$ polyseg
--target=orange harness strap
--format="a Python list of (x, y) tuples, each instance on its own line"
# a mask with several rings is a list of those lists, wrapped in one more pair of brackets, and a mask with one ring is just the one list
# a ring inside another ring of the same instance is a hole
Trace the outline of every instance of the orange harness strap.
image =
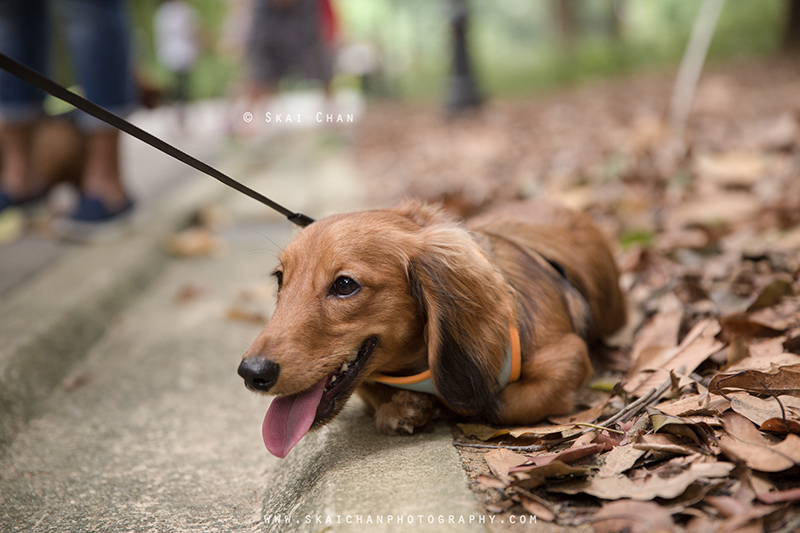
[[(415, 375), (396, 377), (392, 376), (376, 375), (370, 378), (374, 381), (398, 388), (432, 394), (440, 396), (433, 382), (430, 369)], [(509, 326), (510, 338), (509, 346), (507, 350), (504, 365), (499, 380), (502, 389), (509, 384), (519, 380), (521, 372), (521, 352), (519, 334), (517, 327)]]

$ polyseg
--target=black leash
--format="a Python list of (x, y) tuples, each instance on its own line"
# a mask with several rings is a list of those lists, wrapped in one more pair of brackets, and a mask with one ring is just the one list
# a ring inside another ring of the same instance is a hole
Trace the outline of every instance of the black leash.
[(1, 53), (0, 54), (0, 68), (50, 94), (72, 105), (76, 108), (130, 135), (191, 167), (212, 177), (226, 185), (258, 201), (283, 215), (294, 224), (304, 228), (315, 221), (306, 215), (293, 212), (214, 168), (103, 108), (72, 92), (54, 81)]

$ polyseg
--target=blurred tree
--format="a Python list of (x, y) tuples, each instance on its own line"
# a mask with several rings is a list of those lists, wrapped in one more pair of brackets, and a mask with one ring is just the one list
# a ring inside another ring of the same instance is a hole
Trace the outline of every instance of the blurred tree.
[(480, 107), (483, 101), (474, 74), (467, 44), (469, 13), (468, 6), (464, 0), (450, 0), (453, 55), (452, 71), (450, 75), (446, 106), (449, 113), (453, 114), (458, 113), (467, 109)]
[(607, 12), (608, 18), (608, 33), (610, 38), (616, 41), (620, 40), (622, 36), (622, 21), (624, 18), (625, 4), (625, 0), (608, 0), (608, 8)]
[(800, 51), (800, 0), (787, 0), (787, 14), (783, 45), (785, 50), (796, 51)]
[(578, 12), (578, 7), (575, 0), (553, 0), (553, 5), (555, 20), (559, 38), (562, 45), (568, 48), (573, 45), (580, 32), (580, 28)]

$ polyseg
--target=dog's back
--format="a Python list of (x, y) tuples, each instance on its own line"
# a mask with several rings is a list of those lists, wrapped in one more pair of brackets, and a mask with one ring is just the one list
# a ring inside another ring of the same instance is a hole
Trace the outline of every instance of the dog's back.
[[(576, 212), (561, 206), (538, 200), (533, 200), (504, 205), (468, 220), (466, 226), (477, 234), (492, 235), (511, 240), (534, 251), (563, 270), (568, 280), (584, 297), (589, 307), (592, 317), (587, 337), (590, 342), (612, 334), (623, 326), (626, 320), (626, 310), (624, 298), (618, 284), (619, 274), (607, 240), (587, 214)], [(498, 262), (502, 268), (502, 259), (495, 258)]]

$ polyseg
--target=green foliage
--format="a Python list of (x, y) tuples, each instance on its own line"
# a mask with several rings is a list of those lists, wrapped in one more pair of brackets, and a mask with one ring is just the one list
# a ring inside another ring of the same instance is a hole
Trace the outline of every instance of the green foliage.
[[(486, 93), (497, 96), (519, 95), (560, 85), (579, 83), (590, 78), (671, 67), (680, 60), (700, 5), (700, 1), (672, 0), (617, 0), (622, 10), (619, 35), (612, 35), (609, 20), (611, 0), (577, 0), (578, 35), (569, 45), (559, 38), (551, 2), (536, 0), (468, 0), (471, 11), (470, 47), (481, 86)], [(394, 95), (409, 98), (443, 98), (451, 60), (449, 16), (450, 3), (446, 0), (333, 0), (347, 41), (371, 44), (383, 57), (383, 73)], [(727, 0), (710, 51), (710, 62), (775, 52), (779, 47), (785, 13), (785, 0)], [(191, 4), (198, 10), (209, 45), (192, 78), (192, 95), (197, 98), (223, 94), (230, 79), (235, 77), (242, 67), (230, 59), (215, 56), (213, 44), (222, 26), (227, 2), (220, 0), (190, 0)], [(156, 63), (152, 40), (152, 16), (160, 0), (130, 0), (130, 5), (135, 24), (139, 55), (146, 70), (164, 85), (169, 83), (169, 75)], [(338, 84), (350, 85), (353, 80), (337, 80)]]
[(639, 245), (645, 248), (651, 248), (654, 243), (654, 235), (651, 231), (645, 230), (631, 230), (620, 236), (620, 243), (623, 249), (626, 250), (635, 245)]

